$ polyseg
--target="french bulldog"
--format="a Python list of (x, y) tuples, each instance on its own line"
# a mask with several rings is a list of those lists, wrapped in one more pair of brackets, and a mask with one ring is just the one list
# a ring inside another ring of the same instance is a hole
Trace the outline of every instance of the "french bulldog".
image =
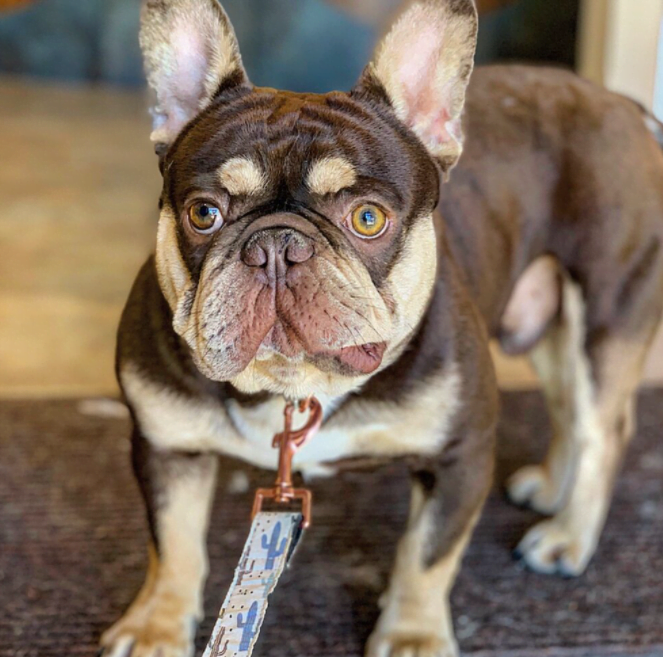
[(407, 4), (350, 93), (302, 94), (255, 87), (249, 82), (230, 21), (216, 0), (148, 0), (143, 9), (141, 38), (149, 84), (156, 96), (153, 137), (163, 177), (156, 251), (139, 273), (121, 320), (116, 372), (134, 421), (133, 466), (145, 500), (151, 533), (150, 564), (145, 585), (124, 617), (102, 637), (106, 657), (182, 657), (191, 655), (208, 566), (205, 543), (220, 453), (274, 470), (278, 458), (269, 441), (282, 424), (284, 401), (317, 396), (326, 414), (320, 434), (295, 457), (295, 468), (305, 474), (328, 474), (354, 458), (407, 459), (412, 470), (411, 512), (378, 622), (366, 648), (368, 657), (452, 657), (457, 655), (448, 595), (491, 483), (499, 400), (488, 340), (496, 336), (509, 353), (530, 353), (549, 404), (554, 436), (544, 463), (517, 471), (508, 484), (510, 498), (549, 516), (528, 531), (518, 549), (527, 566), (542, 573), (581, 575), (598, 545), (622, 455), (634, 431), (634, 402), (645, 356), (663, 311), (663, 154), (655, 136), (662, 128), (634, 103), (563, 71), (518, 67), (473, 69), (478, 20), (473, 0), (417, 0)]

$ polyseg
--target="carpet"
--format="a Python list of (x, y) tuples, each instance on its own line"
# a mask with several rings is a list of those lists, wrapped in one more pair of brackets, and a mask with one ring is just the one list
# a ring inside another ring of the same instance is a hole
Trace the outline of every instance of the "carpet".
[[(99, 634), (121, 614), (141, 585), (145, 570), (147, 533), (143, 507), (129, 468), (128, 420), (84, 414), (78, 401), (0, 401), (0, 657), (69, 657), (94, 655)], [(512, 507), (503, 498), (499, 485), (510, 472), (541, 457), (549, 431), (543, 401), (537, 392), (504, 394), (497, 485), (475, 534), (453, 594), (454, 621), (463, 654), (478, 657), (606, 657), (618, 655), (663, 657), (663, 390), (647, 390), (639, 397), (639, 434), (628, 455), (600, 548), (586, 575), (573, 581), (527, 573), (510, 555), (526, 528), (538, 518), (534, 513)], [(397, 465), (374, 473), (350, 473), (313, 483), (315, 520), (273, 599), (256, 655), (276, 657), (358, 657), (377, 615), (376, 601), (386, 582), (395, 543), (405, 522), (408, 500), (407, 474)], [(253, 487), (271, 483), (271, 475), (224, 458), (221, 469), (228, 474), (218, 491), (209, 541), (211, 575), (206, 592), (206, 619), (198, 632), (198, 654), (203, 649), (246, 538)], [(242, 473), (249, 475), (249, 491), (239, 492)]]

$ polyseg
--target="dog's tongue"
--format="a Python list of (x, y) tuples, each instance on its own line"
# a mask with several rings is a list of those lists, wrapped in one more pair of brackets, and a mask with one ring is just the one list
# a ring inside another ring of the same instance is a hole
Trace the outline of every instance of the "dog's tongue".
[(386, 347), (386, 343), (371, 343), (359, 346), (346, 347), (337, 352), (336, 357), (343, 363), (358, 372), (365, 374), (369, 374), (375, 371), (381, 363)]

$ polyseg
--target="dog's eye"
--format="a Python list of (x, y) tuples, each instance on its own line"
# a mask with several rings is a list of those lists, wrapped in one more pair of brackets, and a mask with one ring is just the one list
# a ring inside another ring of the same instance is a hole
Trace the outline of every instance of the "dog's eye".
[(193, 229), (197, 232), (204, 234), (209, 234), (214, 232), (222, 226), (223, 222), (223, 218), (219, 208), (209, 203), (203, 202), (198, 202), (191, 206), (188, 212), (188, 219)]
[(385, 231), (388, 225), (388, 221), (385, 212), (375, 205), (362, 205), (353, 211), (350, 218), (350, 226), (353, 232), (361, 237), (370, 239), (378, 237)]

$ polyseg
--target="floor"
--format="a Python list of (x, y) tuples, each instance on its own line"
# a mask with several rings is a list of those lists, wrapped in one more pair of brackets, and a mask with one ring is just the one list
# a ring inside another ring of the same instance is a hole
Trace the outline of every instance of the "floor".
[[(113, 373), (113, 353), (116, 325), (133, 277), (154, 243), (159, 175), (148, 137), (149, 123), (144, 95), (107, 89), (67, 88), (41, 83), (1, 79), (0, 84), (0, 139), (5, 155), (0, 164), (0, 396), (20, 398), (114, 395), (117, 391)], [(505, 389), (535, 386), (535, 380), (526, 362), (497, 356), (500, 382)], [(648, 364), (648, 382), (663, 382), (663, 331)]]
[[(0, 400), (0, 567), (0, 657), (94, 657), (99, 635), (123, 612), (139, 588), (145, 573), (147, 532), (143, 506), (129, 467), (129, 420), (83, 414), (77, 401)], [(534, 513), (509, 505), (498, 491), (492, 495), (474, 536), (453, 592), (452, 605), (457, 636), (464, 657), (659, 657), (663, 656), (663, 458), (659, 431), (663, 418), (663, 390), (643, 391), (638, 408), (638, 437), (628, 454), (599, 549), (585, 576), (572, 580), (526, 572), (510, 555), (525, 530), (539, 519)], [(329, 479), (313, 481), (314, 518), (289, 569), (271, 600), (261, 639), (254, 654), (273, 657), (358, 657), (377, 616), (377, 600), (384, 587), (408, 508), (407, 468), (404, 463), (374, 472), (346, 472)], [(206, 591), (205, 618), (197, 637), (197, 655), (201, 655), (248, 532), (252, 490), (266, 481), (265, 473), (223, 458), (209, 538), (210, 578)], [(549, 433), (542, 397), (534, 391), (504, 394), (504, 411), (499, 432), (498, 483), (522, 464), (538, 461)]]

